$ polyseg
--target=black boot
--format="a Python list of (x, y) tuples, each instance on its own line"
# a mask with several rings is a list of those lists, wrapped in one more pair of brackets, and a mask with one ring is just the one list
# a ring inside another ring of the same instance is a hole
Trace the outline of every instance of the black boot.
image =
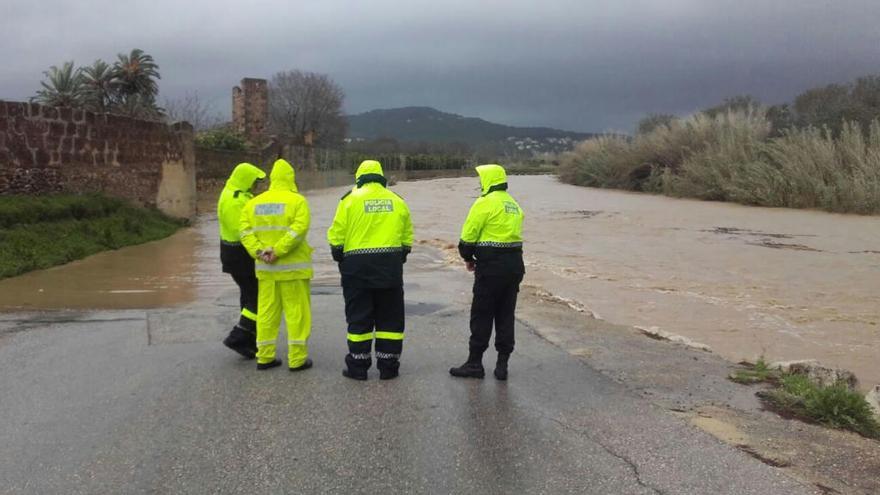
[(508, 362), (510, 354), (503, 353), (499, 353), (497, 359), (496, 367), (494, 371), (494, 376), (499, 380), (503, 381), (507, 380), (508, 374)]
[(309, 369), (313, 366), (313, 362), (312, 359), (308, 358), (304, 361), (304, 363), (297, 367), (290, 367), (288, 371), (295, 372), (301, 371)]
[(368, 370), (371, 366), (373, 360), (369, 357), (366, 359), (356, 359), (350, 353), (345, 356), (346, 367), (342, 372), (343, 376), (355, 380), (363, 381), (368, 379)]
[(472, 351), (469, 355), (468, 359), (462, 366), (450, 368), (449, 373), (455, 377), (483, 379), (485, 375), (485, 371), (482, 364), (482, 355)]
[(366, 372), (358, 372), (347, 368), (342, 370), (342, 375), (347, 378), (360, 381), (365, 381), (369, 378)]
[(400, 365), (399, 361), (393, 360), (389, 360), (381, 359), (377, 361), (381, 380), (388, 380), (396, 378), (399, 376), (399, 369)]
[(256, 344), (256, 336), (254, 332), (245, 329), (237, 324), (224, 340), (222, 344), (248, 359), (253, 359), (257, 353)]
[(256, 367), (257, 367), (257, 370), (266, 370), (274, 368), (279, 366), (283, 363), (279, 360), (276, 359), (268, 363), (258, 363)]

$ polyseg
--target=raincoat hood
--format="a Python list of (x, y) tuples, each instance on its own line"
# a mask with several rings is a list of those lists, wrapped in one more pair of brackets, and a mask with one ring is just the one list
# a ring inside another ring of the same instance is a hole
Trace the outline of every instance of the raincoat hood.
[(378, 182), (384, 186), (387, 184), (380, 162), (373, 160), (365, 160), (360, 165), (357, 170), (355, 175), (357, 187), (360, 187), (369, 182)]
[[(484, 165), (476, 166), (476, 170), (479, 175), (481, 186), (481, 191), (482, 195), (486, 195), (493, 190), (506, 189), (507, 178), (505, 170), (502, 166), (495, 164), (488, 164)], [(503, 183), (504, 187), (494, 187), (497, 186), (501, 186)]]
[(274, 162), (270, 177), (270, 190), (278, 190), (298, 192), (295, 180), (295, 172), (290, 163), (283, 159), (279, 159)]
[(247, 191), (251, 190), (256, 180), (264, 179), (267, 175), (261, 169), (249, 163), (239, 163), (234, 169), (226, 183), (226, 186), (238, 191)]

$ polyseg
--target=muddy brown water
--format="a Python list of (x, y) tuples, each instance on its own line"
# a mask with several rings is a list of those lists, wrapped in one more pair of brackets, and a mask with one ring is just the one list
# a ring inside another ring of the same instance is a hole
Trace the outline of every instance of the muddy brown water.
[[(546, 177), (511, 177), (511, 191), (526, 210), (526, 282), (587, 308), (599, 317), (615, 323), (661, 329), (704, 343), (729, 360), (754, 359), (763, 354), (768, 360), (813, 359), (854, 370), (865, 385), (880, 383), (880, 218), (784, 209), (757, 208), (569, 186)], [(154, 308), (212, 299), (233, 284), (219, 269), (213, 195), (207, 195), (197, 223), (165, 240), (99, 254), (77, 262), (0, 281), (0, 307), (4, 310), (67, 308)], [(456, 244), (461, 223), (478, 189), (475, 178), (456, 178), (400, 183), (394, 188), (411, 204), (417, 239), (445, 247)], [(309, 239), (315, 249), (316, 285), (336, 283), (335, 267), (326, 252), (324, 236), (342, 188), (334, 185), (351, 183), (351, 175), (343, 174), (338, 178), (314, 178), (313, 185), (328, 188), (306, 190), (314, 219)]]
[[(201, 192), (198, 204), (199, 214), (192, 227), (184, 229), (163, 240), (101, 253), (63, 265), (33, 272), (16, 277), (0, 280), (0, 311), (59, 309), (149, 309), (189, 303), (197, 299), (210, 300), (230, 287), (231, 279), (220, 271), (215, 207), (222, 181), (207, 185), (215, 189)], [(301, 191), (312, 191), (352, 184), (353, 174), (343, 171), (297, 171), (297, 181)], [(386, 174), (396, 180), (419, 180), (428, 178), (460, 176), (471, 172), (459, 170), (430, 170), (406, 171), (390, 170)], [(313, 228), (310, 238), (313, 246), (323, 247), (322, 236), (327, 227), (321, 223), (317, 229)], [(333, 278), (335, 273), (319, 273), (320, 281)], [(326, 211), (314, 217), (323, 218), (330, 224)]]

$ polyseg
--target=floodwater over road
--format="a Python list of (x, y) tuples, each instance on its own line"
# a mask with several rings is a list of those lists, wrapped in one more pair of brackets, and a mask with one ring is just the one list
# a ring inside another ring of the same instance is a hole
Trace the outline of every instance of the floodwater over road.
[[(511, 191), (526, 210), (526, 283), (569, 299), (610, 322), (663, 329), (707, 345), (730, 360), (753, 359), (763, 354), (770, 360), (813, 358), (853, 370), (865, 384), (880, 383), (880, 304), (880, 218), (794, 210), (757, 208), (569, 186), (545, 177), (511, 177)], [(207, 213), (193, 226), (165, 240), (105, 253), (63, 266), (0, 281), (0, 299), (3, 309), (50, 308), (146, 308), (178, 304), (215, 295), (222, 288), (228, 289), (231, 282), (218, 268), (215, 219)], [(417, 239), (443, 247), (457, 243), (460, 225), (477, 190), (476, 178), (399, 183), (394, 189), (407, 199), (413, 211)], [(324, 235), (342, 188), (307, 191), (313, 215), (310, 243), (315, 247), (317, 278), (334, 278), (333, 265), (324, 249)]]
[(162, 307), (193, 301), (197, 292), (211, 291), (223, 282), (216, 275), (219, 255), (215, 239), (216, 226), (201, 217), (193, 227), (184, 229), (165, 239), (97, 254), (68, 264), (28, 273), (17, 277), (0, 280), (0, 310), (59, 309), (125, 309)]
[[(0, 280), (0, 311), (59, 309), (149, 309), (189, 303), (196, 299), (211, 300), (231, 284), (231, 279), (220, 271), (217, 226), (214, 211), (219, 190), (201, 194), (198, 206), (200, 213), (192, 227), (181, 230), (167, 239), (100, 253), (65, 265), (32, 272), (17, 277)], [(318, 190), (353, 183), (353, 174), (335, 170), (327, 172), (298, 171), (298, 185), (302, 191)], [(458, 176), (468, 171), (454, 170), (388, 171), (388, 176), (401, 180), (417, 180), (426, 178)], [(310, 238), (314, 246), (323, 246), (324, 224), (317, 224)], [(314, 212), (315, 219), (326, 217), (327, 224), (335, 206), (328, 203), (329, 212)]]

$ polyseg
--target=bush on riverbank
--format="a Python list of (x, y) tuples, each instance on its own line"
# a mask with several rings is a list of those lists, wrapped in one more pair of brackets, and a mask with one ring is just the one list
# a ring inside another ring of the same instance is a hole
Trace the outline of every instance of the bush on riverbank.
[(0, 252), (4, 253), (0, 259), (0, 278), (9, 277), (37, 269), (45, 268), (79, 259), (101, 251), (137, 244), (168, 237), (186, 222), (167, 217), (157, 210), (138, 208), (117, 199), (96, 195), (54, 195), (50, 196), (0, 196)]
[(761, 356), (755, 364), (741, 363), (742, 367), (730, 374), (728, 378), (736, 383), (751, 385), (763, 383), (771, 385), (770, 389), (757, 392), (767, 408), (783, 416), (821, 424), (833, 428), (850, 430), (866, 437), (880, 439), (880, 424), (866, 398), (853, 388), (854, 384), (841, 379), (831, 384), (823, 384), (810, 378), (809, 374), (804, 372), (788, 371), (772, 367)]
[(704, 113), (658, 125), (653, 130), (630, 139), (616, 136), (606, 136), (584, 142), (563, 158), (559, 176), (565, 182), (585, 186), (627, 189), (709, 200), (729, 201), (752, 205), (823, 209), (829, 211), (868, 214), (880, 212), (880, 124), (875, 119), (867, 130), (854, 123), (846, 123), (836, 137), (830, 131), (811, 128), (785, 130), (780, 137), (771, 137), (772, 127), (763, 110), (750, 108), (710, 116)]
[(758, 394), (769, 407), (781, 414), (819, 423), (829, 427), (849, 430), (869, 438), (880, 438), (880, 423), (875, 419), (871, 407), (862, 395), (841, 383), (828, 386), (822, 386), (812, 382), (807, 376), (796, 374), (783, 375), (778, 388)]

